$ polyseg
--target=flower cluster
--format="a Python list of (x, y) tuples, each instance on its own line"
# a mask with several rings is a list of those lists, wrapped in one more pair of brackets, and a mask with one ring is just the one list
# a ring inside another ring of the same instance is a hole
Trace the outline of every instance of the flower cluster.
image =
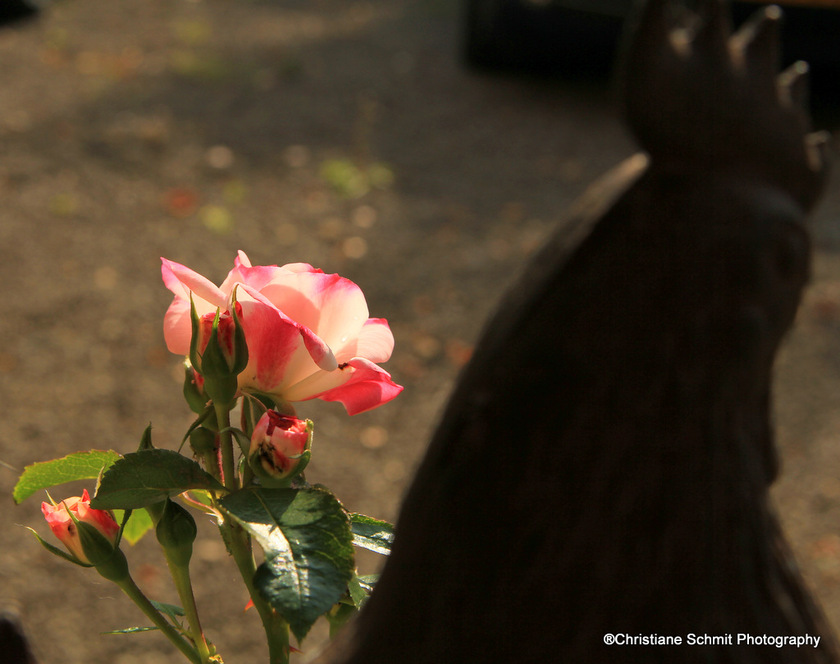
[[(154, 448), (149, 425), (135, 453), (92, 450), (27, 467), (15, 489), (15, 500), (67, 481), (98, 479), (95, 498), (87, 494), (41, 505), (45, 520), (67, 552), (35, 536), (51, 553), (78, 565), (91, 568), (120, 588), (192, 664), (216, 664), (222, 660), (205, 635), (191, 581), (190, 564), (198, 531), (191, 509), (215, 517), (226, 546), (238, 568), (265, 630), (271, 663), (288, 664), (291, 632), (301, 642), (317, 618), (326, 617), (334, 631), (362, 606), (372, 586), (355, 568), (354, 546), (386, 552), (393, 532), (391, 524), (348, 511), (326, 487), (309, 484), (303, 474), (311, 458), (313, 422), (297, 418), (294, 403), (315, 399), (340, 402), (350, 415), (368, 411), (393, 399), (403, 390), (379, 364), (390, 358), (395, 342), (386, 320), (370, 317), (364, 296), (356, 283), (301, 263), (278, 266), (253, 266), (242, 251), (220, 287), (181, 264), (162, 258), (162, 279), (174, 297), (164, 317), (164, 337), (169, 350), (186, 358), (187, 372), (184, 395), (196, 416), (182, 440), (189, 441), (192, 454)], [(152, 528), (165, 558), (182, 607), (152, 602), (132, 579), (121, 541), (135, 542)], [(261, 565), (253, 552), (254, 539), (262, 547)], [(111, 510), (122, 510), (119, 524)], [(356, 537), (354, 527), (364, 531), (365, 537)]]
[(168, 350), (179, 355), (189, 356), (192, 336), (191, 310), (193, 306), (201, 322), (199, 347), (206, 345), (214, 319), (219, 311), (219, 337), (232, 354), (232, 309), (236, 309), (243, 328), (248, 351), (248, 363), (237, 378), (240, 392), (268, 396), (281, 405), (316, 399), (341, 402), (350, 415), (370, 410), (396, 397), (402, 390), (378, 364), (390, 358), (394, 345), (394, 339), (386, 320), (370, 317), (363, 293), (356, 284), (335, 274), (328, 274), (305, 263), (295, 263), (282, 266), (252, 266), (246, 254), (240, 251), (229, 274), (219, 287), (186, 266), (162, 258), (162, 281), (175, 296), (164, 319), (164, 333)]

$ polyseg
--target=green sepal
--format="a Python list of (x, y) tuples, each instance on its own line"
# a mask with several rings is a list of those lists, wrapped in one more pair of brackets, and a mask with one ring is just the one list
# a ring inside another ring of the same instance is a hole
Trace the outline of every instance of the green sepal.
[(275, 410), (282, 415), (286, 416), (297, 417), (297, 412), (292, 403), (283, 400), (274, 395), (249, 389), (247, 396), (257, 400), (263, 406), (263, 410), (252, 420), (252, 426), (255, 426), (261, 415), (268, 410)]
[(221, 309), (217, 308), (213, 322), (210, 336), (201, 358), (201, 373), (204, 378), (204, 384), (205, 392), (216, 405), (227, 405), (232, 403), (238, 390), (237, 374), (233, 370), (221, 347), (218, 337), (218, 331), (221, 314)]
[(121, 549), (114, 549), (111, 557), (94, 566), (98, 573), (104, 578), (113, 582), (118, 583), (123, 582), (129, 578), (129, 573), (127, 560)]
[(150, 449), (154, 449), (154, 445), (152, 443), (152, 427), (151, 422), (143, 432), (138, 450), (139, 451)]
[(239, 318), (237, 309), (236, 286), (232, 293), (230, 311), (234, 324), (234, 363), (231, 371), (236, 375), (240, 374), (247, 366), (249, 358), (249, 353), (245, 337), (244, 329)]
[(293, 485), (297, 479), (302, 476), (311, 459), (311, 451), (314, 435), (314, 421), (306, 419), (306, 425), (307, 441), (301, 454), (289, 457), (289, 459), (297, 460), (297, 464), (287, 476), (278, 477), (265, 469), (260, 460), (261, 455), (259, 448), (252, 454), (243, 447), (243, 454), (247, 455), (249, 465), (255, 476), (259, 478), (261, 485), (270, 488), (287, 488)]
[(113, 543), (96, 528), (88, 523), (78, 520), (72, 512), (68, 510), (68, 514), (76, 526), (81, 546), (85, 556), (88, 560), (104, 578), (117, 582), (122, 581), (128, 578), (128, 567), (125, 557), (117, 546)]
[(190, 298), (191, 337), (189, 355), (189, 361), (192, 367), (196, 370), (200, 365), (201, 358), (198, 351), (198, 341), (200, 329), (200, 320), (195, 305), (192, 293), (191, 291)]
[(83, 562), (71, 554), (63, 550), (58, 548), (46, 541), (32, 528), (26, 527), (35, 537), (44, 548), (51, 553), (67, 561), (82, 567), (88, 568), (93, 567), (93, 565)]
[(303, 471), (306, 467), (311, 459), (311, 451), (307, 450), (297, 457), (290, 457), (299, 459), (297, 467), (287, 476), (279, 478), (266, 471), (261, 462), (259, 452), (256, 452), (248, 458), (249, 465), (254, 474), (259, 480), (260, 485), (269, 488), (288, 488), (294, 486), (297, 480), (303, 476)]
[(193, 546), (197, 533), (196, 523), (192, 516), (185, 508), (169, 499), (164, 502), (165, 507), (162, 515), (156, 526), (156, 534), (158, 541), (167, 552), (167, 558), (174, 564), (181, 567), (185, 567), (189, 564), (193, 550)]
[(240, 429), (234, 427), (230, 427), (224, 431), (229, 431), (233, 436), (239, 446), (243, 456), (247, 457), (250, 450), (251, 441), (247, 434)]
[(218, 425), (216, 422), (215, 410), (211, 402), (209, 402), (195, 420), (191, 424), (183, 437), (179, 448), (179, 452), (190, 436), (193, 431), (201, 425), (215, 433), (218, 429)]
[(195, 379), (196, 373), (192, 364), (188, 360), (184, 362), (184, 372), (185, 376), (182, 390), (184, 398), (192, 411), (197, 414), (202, 413), (209, 399), (203, 391), (199, 389)]
[(244, 394), (244, 398), (242, 402), (242, 426), (248, 432), (252, 432), (260, 418), (265, 412), (273, 407), (273, 402), (266, 403), (267, 400), (249, 392)]

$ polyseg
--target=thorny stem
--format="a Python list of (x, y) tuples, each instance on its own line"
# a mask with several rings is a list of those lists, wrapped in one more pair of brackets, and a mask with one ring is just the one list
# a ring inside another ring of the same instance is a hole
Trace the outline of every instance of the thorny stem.
[(233, 443), (232, 435), (230, 429), (230, 409), (223, 405), (214, 404), (215, 411), (219, 433), (220, 449), (221, 455), (224, 484), (227, 489), (232, 492), (239, 488), (239, 482), (235, 467)]
[(250, 539), (246, 532), (237, 524), (229, 522), (226, 517), (225, 522), (229, 536), (228, 543), (232, 554), (247, 588), (251, 599), (261, 619), (267, 639), (269, 648), (269, 664), (288, 664), (290, 651), (289, 642), (289, 629), (288, 624), (279, 614), (275, 612), (259, 592), (254, 583), (256, 568), (251, 549)]
[(181, 652), (191, 662), (195, 664), (204, 664), (207, 660), (203, 659), (196, 650), (172, 625), (154, 606), (138, 587), (131, 577), (127, 576), (124, 580), (116, 582), (121, 589)]
[[(247, 588), (250, 597), (260, 616), (267, 638), (269, 649), (269, 664), (288, 664), (290, 651), (289, 642), (289, 627), (287, 622), (277, 613), (272, 608), (259, 592), (254, 584), (256, 566), (252, 552), (250, 536), (236, 523), (231, 520), (228, 516), (224, 516), (220, 528)], [(239, 489), (239, 479), (235, 469), (233, 440), (230, 428), (230, 409), (216, 405), (215, 410), (219, 430), (222, 467), (225, 487), (230, 491)]]

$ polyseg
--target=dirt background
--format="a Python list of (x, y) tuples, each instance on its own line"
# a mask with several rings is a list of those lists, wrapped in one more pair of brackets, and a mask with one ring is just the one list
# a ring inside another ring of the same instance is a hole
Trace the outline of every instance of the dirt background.
[[(350, 509), (391, 519), (451, 386), (495, 300), (584, 186), (635, 149), (616, 119), (608, 84), (478, 76), (458, 64), (458, 13), (456, 0), (119, 0), (68, 0), (51, 4), (37, 22), (0, 30), (0, 278), (5, 295), (0, 321), (0, 492), (8, 497), (23, 466), (90, 447), (132, 451), (149, 420), (158, 446), (175, 448), (191, 417), (180, 396), (179, 361), (164, 349), (160, 320), (171, 298), (158, 279), (160, 255), (184, 263), (219, 282), (230, 267), (237, 248), (247, 251), (255, 264), (306, 261), (360, 283), (374, 316), (390, 320), (398, 343), (388, 368), (407, 389), (394, 403), (350, 419), (338, 405), (302, 405), (299, 413), (317, 420), (316, 454), (307, 476), (332, 487)], [(802, 567), (836, 627), (840, 627), (840, 383), (840, 197), (836, 172), (814, 223), (817, 250), (814, 281), (780, 363), (777, 412), (784, 471), (774, 495)], [(19, 610), (42, 664), (137, 664), (180, 660), (158, 635), (100, 636), (100, 632), (145, 623), (134, 606), (92, 572), (62, 563), (42, 550), (22, 525), (45, 531), (36, 497), (15, 508), (9, 496), (0, 516), (0, 604)], [(207, 630), (230, 664), (266, 660), (258, 618), (242, 611), (247, 598), (210, 524), (204, 522), (195, 555), (198, 599)], [(138, 582), (156, 599), (174, 601), (161, 559), (148, 541), (128, 552)], [(311, 653), (323, 632), (318, 629), (303, 650)]]

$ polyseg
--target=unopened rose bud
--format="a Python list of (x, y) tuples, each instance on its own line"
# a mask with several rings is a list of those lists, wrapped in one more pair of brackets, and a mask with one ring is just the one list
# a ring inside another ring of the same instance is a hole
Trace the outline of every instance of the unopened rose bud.
[(192, 365), (201, 375), (204, 380), (203, 390), (215, 403), (229, 403), (234, 399), (238, 390), (237, 377), (244, 369), (248, 360), (248, 351), (239, 317), (241, 306), (234, 301), (231, 311), (210, 313), (199, 317), (193, 306), (192, 315), (193, 322), (190, 361)]
[(254, 429), (251, 439), (249, 459), (251, 467), (257, 475), (265, 480), (288, 480), (303, 471), (309, 460), (313, 427), (311, 421), (305, 421), (270, 410), (261, 417)]
[(216, 452), (218, 447), (217, 434), (206, 427), (200, 426), (194, 429), (190, 432), (189, 437), (191, 447), (194, 453), (199, 456)]
[(193, 544), (196, 538), (197, 530), (195, 521), (188, 511), (173, 501), (168, 499), (160, 519), (156, 526), (156, 533), (158, 541), (167, 551), (168, 559), (173, 563), (180, 566), (188, 566), (193, 550)]
[[(83, 495), (69, 498), (55, 505), (43, 501), (42, 511), (51, 530), (77, 560), (87, 564), (98, 564), (98, 551), (100, 542), (95, 538), (94, 532), (99, 533), (109, 545), (112, 552), (115, 546), (120, 528), (111, 511), (94, 509), (89, 507), (90, 497), (85, 489)], [(84, 536), (79, 532), (82, 525), (89, 526), (83, 529)], [(93, 561), (89, 554), (93, 554)]]
[[(216, 338), (216, 346), (221, 352), (221, 356), (229, 369), (233, 368), (235, 347), (234, 341), (235, 325), (234, 320), (230, 313), (226, 312), (217, 314), (209, 313), (199, 317), (199, 335), (198, 346), (199, 352), (202, 357), (207, 354), (207, 348), (212, 339), (215, 326)], [(218, 314), (218, 322), (215, 321)]]

